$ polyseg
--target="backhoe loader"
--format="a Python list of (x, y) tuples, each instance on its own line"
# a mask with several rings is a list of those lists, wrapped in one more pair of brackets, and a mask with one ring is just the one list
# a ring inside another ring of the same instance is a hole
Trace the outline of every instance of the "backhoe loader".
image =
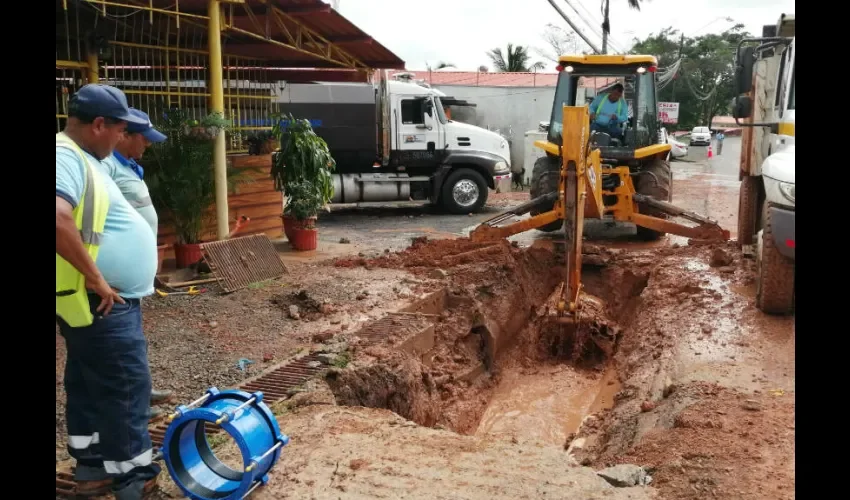
[[(600, 218), (611, 215), (615, 221), (630, 222), (659, 234), (671, 233), (697, 240), (724, 241), (730, 239), (729, 231), (721, 229), (716, 221), (679, 208), (666, 201), (636, 192), (632, 178), (635, 174), (629, 166), (612, 162), (606, 158), (611, 150), (598, 144), (610, 144), (606, 133), (590, 132), (589, 111), (587, 106), (558, 106), (560, 110), (558, 122), (563, 133), (561, 164), (556, 174), (558, 179), (555, 190), (485, 221), (469, 234), (472, 241), (494, 241), (533, 229), (556, 226), (564, 228), (565, 276), (553, 316), (556, 323), (573, 330), (580, 320), (582, 252), (582, 243), (585, 217)], [(645, 208), (669, 217), (677, 217), (690, 221), (693, 225), (679, 224), (665, 218), (647, 214)], [(504, 225), (500, 224), (529, 212), (538, 214)]]

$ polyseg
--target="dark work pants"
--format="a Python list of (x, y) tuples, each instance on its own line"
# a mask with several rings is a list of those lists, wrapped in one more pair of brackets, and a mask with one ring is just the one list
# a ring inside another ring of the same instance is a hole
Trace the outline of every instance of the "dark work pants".
[(69, 454), (77, 460), (76, 477), (77, 481), (113, 479), (116, 496), (122, 498), (121, 491), (140, 490), (139, 484), (158, 475), (161, 470), (158, 464), (152, 463), (152, 444), (148, 431), (150, 408), (151, 380), (147, 356), (147, 345), (142, 328), (141, 306), (139, 299), (125, 299), (126, 304), (115, 303), (109, 315), (100, 317), (95, 311), (101, 300), (98, 295), (89, 295), (90, 306), (95, 317), (93, 325), (74, 329), (56, 317), (66, 343), (67, 357), (64, 380), (67, 397), (66, 412)]
[(606, 125), (600, 124), (596, 122), (592, 122), (590, 126), (591, 131), (595, 131), (602, 132), (609, 134), (613, 138), (622, 139), (623, 135), (622, 130), (615, 122), (610, 122)]

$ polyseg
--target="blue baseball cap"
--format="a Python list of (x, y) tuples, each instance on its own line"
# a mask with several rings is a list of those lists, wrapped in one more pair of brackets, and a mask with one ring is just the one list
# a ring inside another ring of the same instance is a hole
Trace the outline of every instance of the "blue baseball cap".
[(128, 103), (125, 94), (120, 90), (111, 86), (100, 84), (87, 84), (79, 89), (71, 98), (69, 102), (69, 107), (72, 111), (76, 111), (94, 117), (104, 117), (124, 121), (130, 124), (136, 124), (141, 125), (149, 122), (143, 120), (130, 114)]
[(152, 143), (159, 143), (166, 140), (167, 136), (154, 128), (150, 120), (149, 115), (140, 110), (133, 108), (129, 108), (129, 114), (145, 123), (141, 125), (132, 122), (128, 122), (126, 133), (139, 133), (149, 141)]

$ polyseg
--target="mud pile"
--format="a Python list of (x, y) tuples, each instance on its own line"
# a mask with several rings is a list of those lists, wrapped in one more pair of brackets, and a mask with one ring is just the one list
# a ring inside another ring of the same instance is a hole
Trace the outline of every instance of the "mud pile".
[(473, 242), (467, 238), (447, 239), (438, 239), (432, 240), (422, 236), (413, 239), (411, 246), (399, 252), (389, 253), (374, 258), (358, 257), (352, 257), (338, 258), (333, 261), (335, 267), (356, 267), (411, 268), (415, 272), (420, 267), (419, 271), (435, 268), (453, 267), (454, 265), (482, 260), (483, 257), (501, 252), (502, 247), (511, 246), (507, 241), (493, 242)]

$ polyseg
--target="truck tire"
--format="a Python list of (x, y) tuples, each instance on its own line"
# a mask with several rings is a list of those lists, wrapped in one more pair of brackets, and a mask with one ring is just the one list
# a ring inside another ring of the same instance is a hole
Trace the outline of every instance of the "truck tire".
[[(652, 173), (655, 177), (648, 175), (640, 175), (636, 177), (635, 189), (637, 193), (649, 196), (661, 201), (672, 202), (672, 173), (669, 162), (660, 156), (655, 156), (643, 171)], [(639, 226), (637, 226), (637, 235), (639, 239), (646, 241), (652, 241), (664, 236), (665, 232), (660, 232)], [(640, 214), (666, 219), (667, 214), (651, 207), (639, 205)]]
[(757, 289), (756, 304), (758, 309), (767, 314), (784, 315), (792, 312), (794, 308), (795, 270), (795, 262), (782, 255), (776, 247), (772, 233), (771, 222), (767, 203), (765, 202), (762, 213), (763, 228), (760, 249), (757, 256)]
[(489, 195), (488, 186), (483, 176), (477, 171), (467, 168), (458, 168), (449, 173), (445, 180), (441, 189), (441, 204), (446, 211), (455, 214), (477, 213), (483, 208)]
[[(552, 157), (547, 155), (537, 159), (534, 164), (531, 177), (530, 190), (530, 197), (533, 199), (546, 194), (557, 191), (560, 178), (560, 158)], [(537, 229), (546, 232), (552, 232), (561, 229), (564, 221), (558, 220), (541, 227)], [(540, 209), (531, 211), (531, 215), (537, 215), (552, 210), (554, 203), (550, 205), (541, 207)]]
[(759, 209), (758, 205), (759, 197), (759, 188), (760, 178), (747, 175), (745, 175), (741, 181), (739, 192), (739, 200), (737, 228), (737, 243), (739, 248), (745, 245), (752, 245), (755, 240), (755, 235), (758, 230), (758, 220)]

